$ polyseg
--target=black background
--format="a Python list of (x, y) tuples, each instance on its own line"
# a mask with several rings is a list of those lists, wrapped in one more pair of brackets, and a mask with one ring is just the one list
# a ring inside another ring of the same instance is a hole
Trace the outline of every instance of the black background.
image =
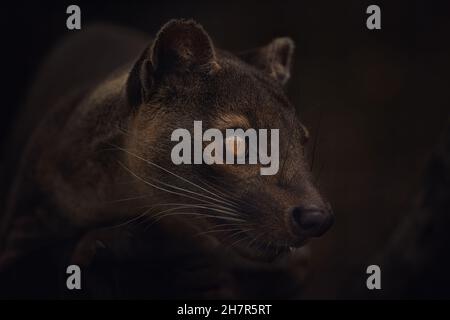
[[(72, 32), (66, 29), (66, 9), (69, 4), (80, 5), (82, 13), (82, 26), (100, 21), (138, 28), (152, 35), (171, 18), (194, 18), (204, 26), (217, 46), (232, 51), (238, 51), (265, 44), (277, 36), (291, 36), (296, 43), (293, 77), (288, 87), (289, 96), (299, 109), (303, 121), (309, 128), (317, 145), (314, 168), (318, 183), (333, 205), (337, 218), (335, 228), (314, 245), (312, 284), (306, 293), (307, 297), (335, 297), (345, 274), (357, 270), (364, 273), (370, 257), (383, 246), (400, 220), (407, 215), (421, 190), (424, 167), (448, 120), (449, 101), (450, 41), (450, 3), (446, 1), (280, 1), (145, 1), (3, 2), (1, 12), (1, 75), (2, 83), (0, 131), (3, 142), (15, 126), (14, 119), (41, 60), (59, 38)], [(366, 28), (366, 7), (371, 4), (379, 4), (382, 12), (382, 30), (371, 31)]]

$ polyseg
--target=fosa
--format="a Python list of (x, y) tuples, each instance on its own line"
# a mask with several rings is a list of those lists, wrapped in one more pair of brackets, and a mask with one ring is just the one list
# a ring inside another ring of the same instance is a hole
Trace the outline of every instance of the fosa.
[[(177, 165), (186, 164), (205, 164), (209, 165), (216, 164), (260, 164), (260, 175), (275, 175), (279, 169), (279, 129), (270, 129), (270, 144), (268, 141), (268, 129), (260, 129), (257, 131), (251, 128), (244, 131), (243, 129), (226, 129), (224, 138), (222, 131), (215, 128), (211, 128), (203, 132), (202, 121), (194, 121), (193, 130), (193, 144), (190, 130), (182, 128), (176, 129), (172, 132), (171, 141), (179, 142), (172, 148), (171, 155), (172, 162)], [(268, 153), (268, 145), (270, 145), (270, 156)], [(211, 142), (204, 147), (204, 142)]]

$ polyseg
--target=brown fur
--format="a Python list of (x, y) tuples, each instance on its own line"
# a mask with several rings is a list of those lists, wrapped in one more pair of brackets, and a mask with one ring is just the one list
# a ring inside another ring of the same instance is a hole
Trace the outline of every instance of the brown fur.
[[(13, 186), (6, 215), (2, 218), (1, 251), (6, 252), (17, 251), (23, 254), (32, 249), (11, 239), (14, 222), (23, 217), (32, 217), (41, 226), (39, 234), (51, 239), (61, 239), (78, 235), (86, 231), (136, 220), (145, 212), (145, 219), (167, 208), (164, 203), (182, 203), (198, 205), (198, 198), (224, 206), (245, 221), (237, 227), (249, 230), (239, 236), (233, 236), (234, 228), (224, 225), (225, 231), (210, 234), (207, 238), (225, 251), (231, 247), (251, 259), (257, 257), (272, 260), (279, 252), (304, 243), (308, 235), (294, 234), (286, 209), (294, 205), (312, 205), (327, 211), (329, 207), (312, 183), (302, 145), (307, 139), (307, 132), (299, 121), (295, 109), (286, 97), (282, 85), (289, 79), (293, 48), (292, 39), (280, 38), (266, 46), (237, 56), (215, 48), (204, 29), (193, 21), (173, 20), (163, 27), (153, 42), (145, 48), (138, 59), (134, 62), (137, 51), (133, 50), (111, 63), (109, 72), (95, 70), (96, 60), (90, 66), (90, 75), (76, 83), (70, 83), (71, 73), (78, 73), (65, 61), (59, 67), (61, 77), (67, 79), (69, 85), (56, 97), (48, 100), (48, 109), (32, 132), (23, 152), (21, 165)], [(274, 176), (259, 176), (258, 165), (208, 166), (204, 165), (176, 166), (170, 161), (171, 133), (176, 128), (192, 129), (193, 120), (202, 120), (204, 127), (280, 128), (280, 172)], [(183, 242), (189, 237), (179, 235), (213, 230), (228, 221), (217, 217), (168, 216), (160, 221), (169, 234), (178, 233), (176, 238)], [(94, 232), (82, 243), (93, 243), (101, 236)], [(206, 214), (205, 208), (188, 208), (189, 213)], [(76, 247), (75, 252), (83, 252), (83, 245)], [(186, 190), (197, 199), (186, 197)], [(161, 187), (173, 192), (161, 191)]]

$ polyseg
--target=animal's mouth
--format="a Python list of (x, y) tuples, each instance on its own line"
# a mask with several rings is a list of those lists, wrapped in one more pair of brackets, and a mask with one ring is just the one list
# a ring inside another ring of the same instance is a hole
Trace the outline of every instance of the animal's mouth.
[[(258, 239), (258, 232), (249, 233), (249, 231), (239, 228), (235, 229), (225, 230), (217, 230), (219, 233), (207, 235), (213, 237), (220, 242), (225, 249), (248, 261), (263, 263), (276, 263), (282, 260), (288, 260), (291, 256), (296, 256), (307, 243), (310, 237), (299, 237), (293, 242), (292, 238), (286, 236), (286, 238), (290, 238), (290, 240), (280, 240), (276, 241), (268, 239)], [(256, 239), (254, 233), (256, 233)]]
[(261, 243), (257, 245), (253, 246), (249, 246), (245, 244), (235, 245), (232, 249), (240, 256), (245, 259), (256, 262), (267, 263), (276, 263), (280, 261), (288, 259), (297, 255), (301, 251), (303, 246), (307, 243), (307, 239), (298, 242), (295, 247), (287, 245), (280, 245), (268, 243)]

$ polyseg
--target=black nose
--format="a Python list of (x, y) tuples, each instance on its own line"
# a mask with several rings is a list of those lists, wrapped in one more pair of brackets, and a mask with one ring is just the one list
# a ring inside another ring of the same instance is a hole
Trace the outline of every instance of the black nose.
[(294, 232), (300, 236), (316, 237), (320, 236), (324, 233), (330, 228), (333, 223), (334, 217), (331, 211), (324, 209), (320, 209), (316, 207), (307, 207), (297, 206), (289, 208), (289, 213), (292, 219), (293, 227)]

